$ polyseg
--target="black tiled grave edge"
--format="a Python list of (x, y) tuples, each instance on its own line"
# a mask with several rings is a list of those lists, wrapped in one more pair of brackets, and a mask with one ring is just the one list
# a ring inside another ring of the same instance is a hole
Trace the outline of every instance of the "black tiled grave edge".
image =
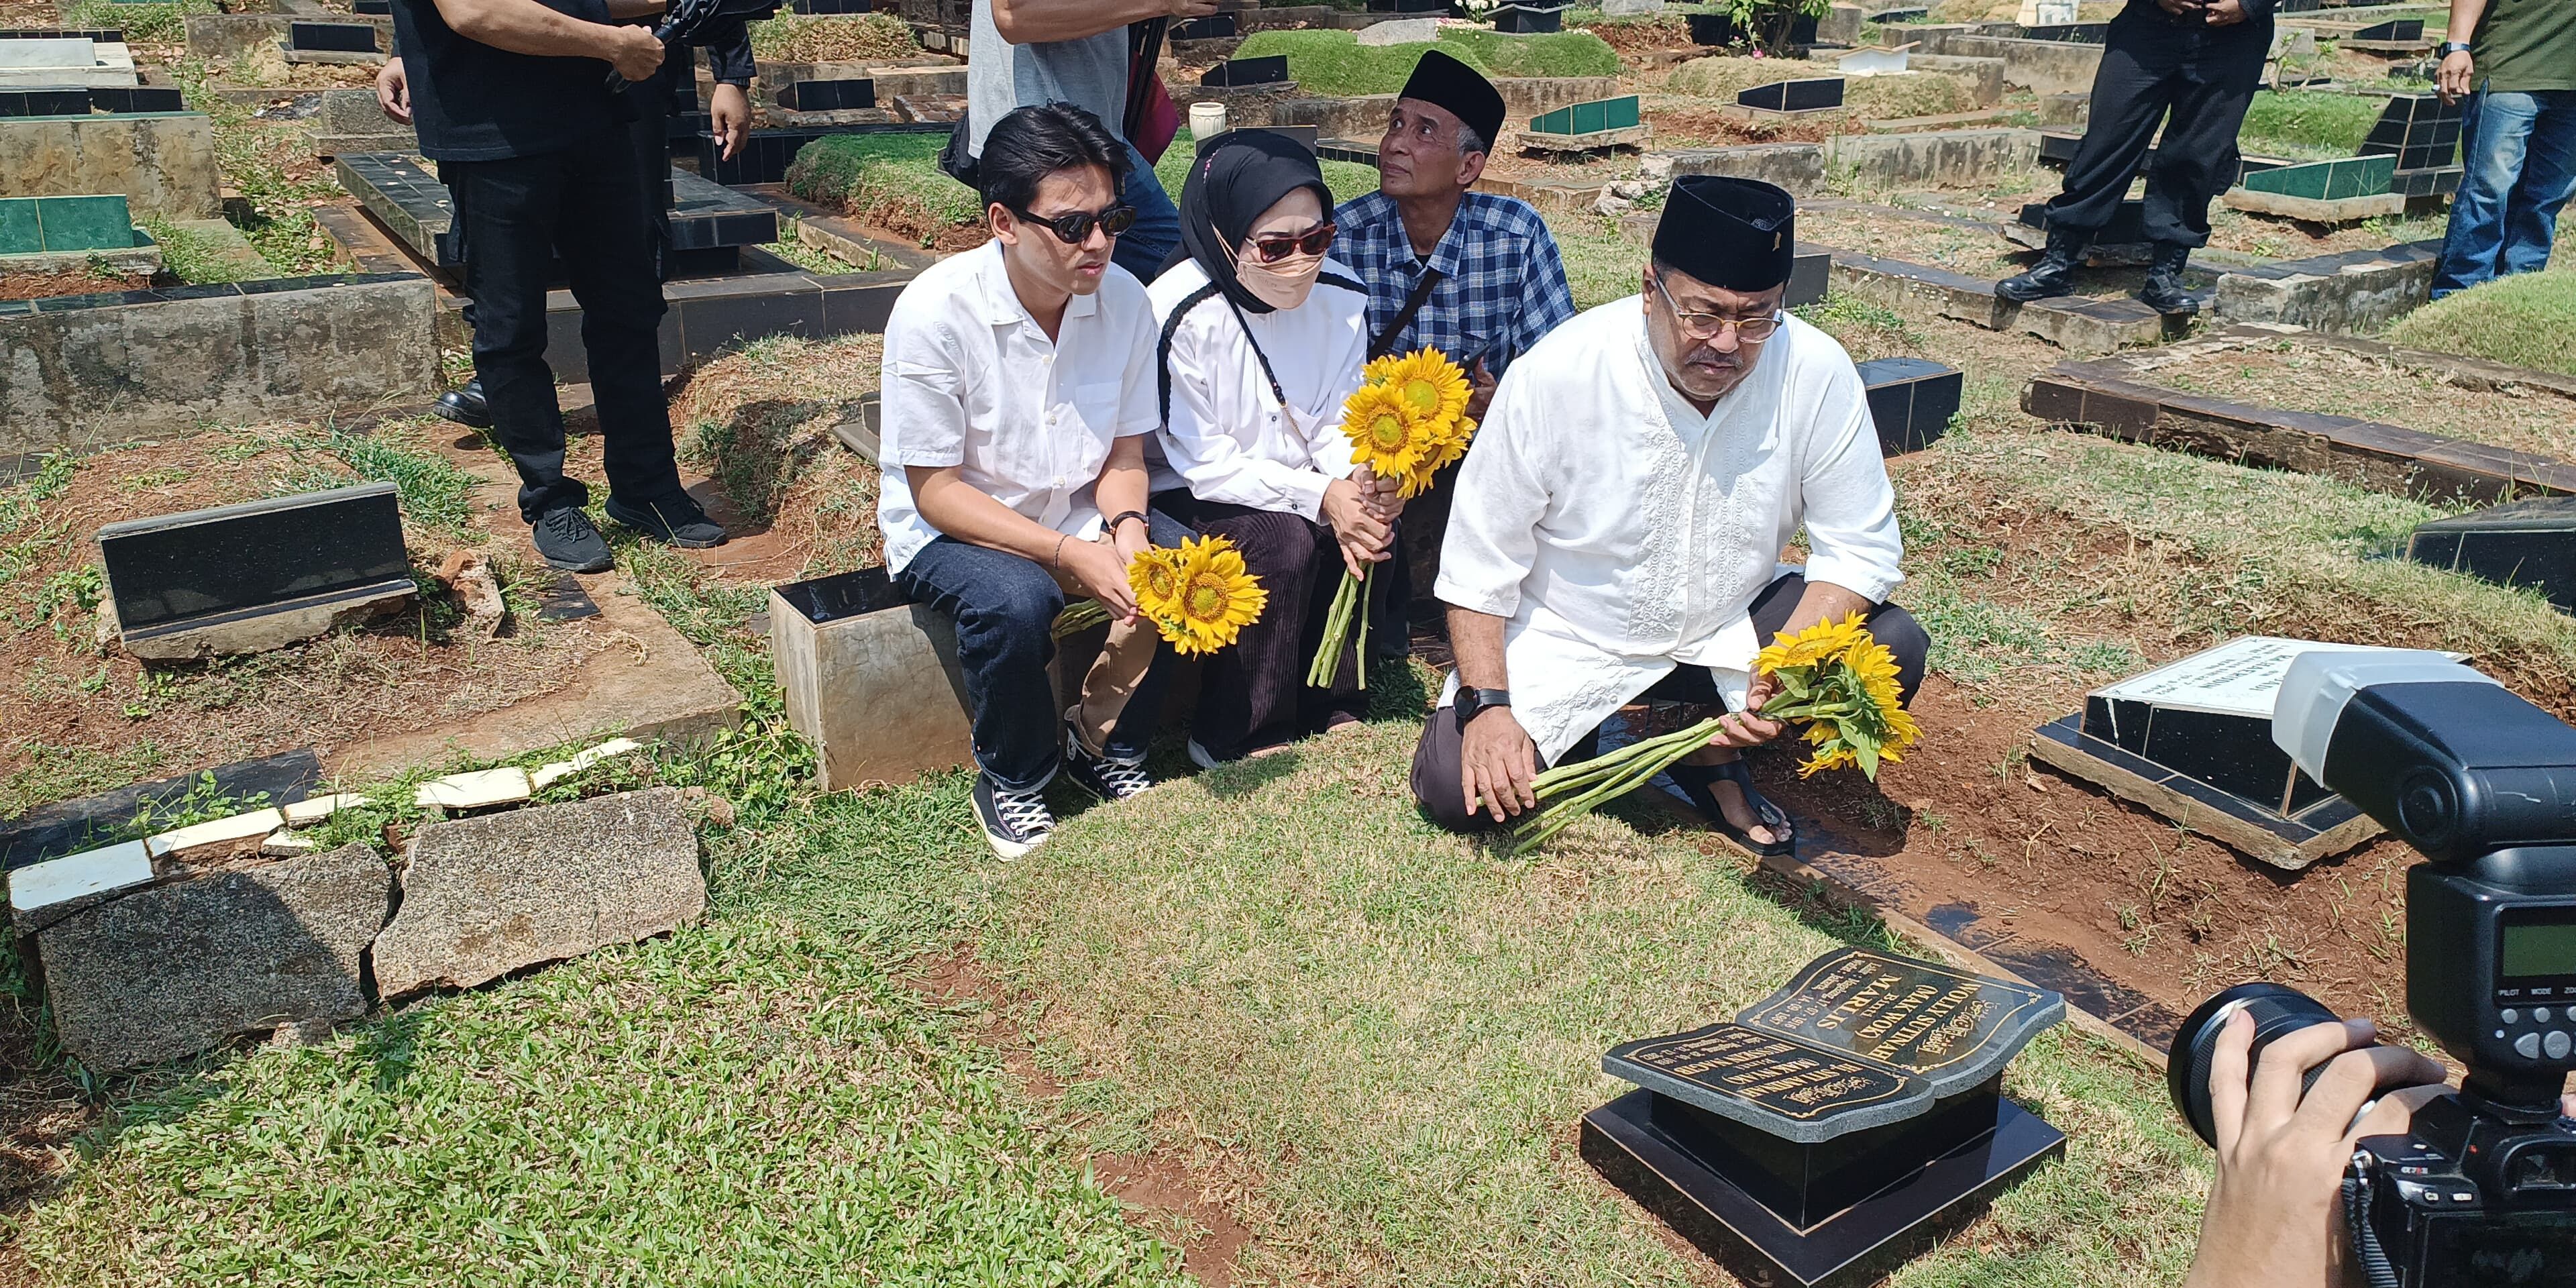
[(124, 33), (118, 29), (0, 29), (0, 39), (87, 39), (97, 43), (125, 43)]
[(0, 825), (0, 867), (14, 869), (92, 848), (108, 833), (131, 820), (145, 802), (162, 803), (186, 797), (205, 773), (213, 776), (219, 796), (246, 797), (264, 793), (270, 806), (303, 800), (310, 789), (322, 781), (322, 768), (315, 749), (304, 748), (263, 759), (236, 763), (131, 786), (85, 798), (41, 806)]
[(358, 273), (319, 275), (66, 296), (0, 302), (0, 318), (20, 314), (59, 312), (83, 309), (137, 305), (361, 285), (383, 282), (417, 280), (417, 273)]

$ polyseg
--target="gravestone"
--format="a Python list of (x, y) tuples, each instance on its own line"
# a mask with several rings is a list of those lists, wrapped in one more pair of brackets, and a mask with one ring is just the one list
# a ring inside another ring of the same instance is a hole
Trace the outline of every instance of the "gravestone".
[(2242, 186), (2250, 190), (2313, 200), (2339, 200), (2389, 193), (2397, 160), (2388, 154), (2273, 167), (2244, 174)]
[(122, 195), (0, 198), (0, 257), (131, 249), (143, 238), (132, 222), (126, 197)]
[(1620, 18), (1658, 15), (1664, 12), (1666, 0), (1603, 0), (1602, 7), (1604, 16), (1610, 18)]
[(2078, 5), (2075, 0), (2022, 0), (2016, 19), (2017, 23), (2024, 27), (2033, 27), (2071, 24), (2077, 21)]
[(374, 54), (380, 52), (377, 27), (370, 23), (298, 22), (290, 23), (288, 48), (296, 52)]
[(871, 78), (799, 81), (783, 87), (777, 93), (782, 106), (797, 112), (869, 109), (876, 107), (875, 85)]
[(352, 0), (352, 12), (359, 15), (378, 16), (391, 16), (391, 0)]
[(1432, 42), (1438, 38), (1439, 20), (1435, 18), (1380, 20), (1360, 29), (1356, 37), (1357, 44), (1366, 47), (1383, 47), (1401, 44)]
[(1837, 70), (1845, 77), (1902, 74), (1908, 70), (1911, 49), (1891, 49), (1872, 47), (1862, 47), (1848, 50), (1834, 56)]
[(1964, 377), (1959, 370), (1929, 359), (1893, 356), (1857, 363), (1883, 454), (1894, 455), (1919, 450), (1942, 437), (1960, 408)]
[(2031, 1038), (2062, 1020), (2065, 1005), (2057, 993), (1864, 948), (1846, 947), (1816, 958), (1780, 990), (1724, 1023), (1613, 1047), (1602, 1069), (1641, 1088), (1585, 1115), (1578, 1142), (1582, 1158), (1702, 1251), (1747, 1282), (1812, 1288), (1869, 1283), (1951, 1234), (2021, 1176), (2063, 1151), (2064, 1135), (1999, 1093), (2002, 1071)]
[(267, 650), (323, 634), (339, 623), (369, 617), (409, 602), (415, 591), (404, 543), (395, 486), (385, 481), (106, 525), (97, 534), (119, 632), (126, 650), (146, 659), (177, 660)]
[(908, 603), (881, 567), (774, 586), (768, 607), (772, 651), (790, 725), (817, 747), (819, 776), (829, 791), (875, 782), (902, 782), (970, 760), (971, 745), (962, 674), (956, 668), (954, 626), (942, 613)]
[[(1311, 125), (1267, 125), (1240, 127), (1245, 130), (1258, 130), (1288, 138), (1312, 153), (1320, 147), (1320, 127)], [(1193, 155), (1203, 151), (1209, 143), (1222, 136), (1222, 134), (1201, 137), (1193, 134)]]
[(2459, 149), (2465, 103), (2444, 103), (2438, 94), (2392, 94), (2377, 122), (2358, 150), (2364, 156), (2393, 155), (2397, 171), (2433, 169), (2451, 166)]
[(1791, 112), (1827, 110), (1842, 107), (1844, 99), (1844, 81), (1839, 77), (1780, 81), (1739, 91), (1737, 104), (1760, 111)]
[(1169, 28), (1168, 40), (1181, 41), (1236, 38), (1240, 33), (1240, 21), (1238, 12), (1225, 11), (1176, 23)]
[(1368, 0), (1367, 11), (1372, 12), (1423, 13), (1445, 13), (1449, 7), (1448, 0)]
[[(1683, 15), (1690, 38), (1696, 45), (1716, 47), (1727, 46), (1750, 40), (1751, 36), (1737, 29), (1731, 16), (1724, 12), (1691, 12)], [(1819, 19), (1813, 15), (1801, 14), (1792, 19), (1787, 42), (1793, 45), (1814, 44)]]
[(2309, 779), (2271, 738), (2272, 713), (2281, 680), (2298, 654), (2315, 651), (2402, 653), (2411, 651), (2256, 636), (2237, 639), (2092, 692), (2082, 711), (2040, 727), (2030, 749), (2032, 756), (2275, 866), (2297, 869), (2377, 834), (2377, 825), (2343, 798)]
[(2414, 42), (2423, 39), (2425, 24), (2422, 19), (2398, 19), (2366, 26), (2352, 33), (2348, 39), (2362, 41), (2385, 42)]
[(1546, 4), (1522, 3), (1504, 5), (1493, 12), (1494, 30), (1500, 33), (1515, 34), (1542, 34), (1562, 31), (1563, 12), (1570, 6), (1564, 3)]
[[(2153, 248), (2145, 230), (2143, 199), (2123, 199), (2110, 218), (2093, 236), (2086, 246), (2086, 262), (2096, 267), (2148, 263)], [(2007, 239), (2035, 248), (2044, 245), (2049, 216), (2048, 203), (2024, 203), (2015, 222), (2004, 229)]]
[(1288, 84), (1288, 60), (1284, 54), (1264, 57), (1228, 60), (1211, 67), (1201, 78), (1201, 87), (1226, 88)]
[(1534, 117), (1529, 126), (1531, 132), (1565, 136), (1578, 136), (1634, 128), (1641, 122), (1638, 96), (1631, 95), (1576, 104)]
[[(114, 68), (99, 55), (100, 43), (85, 36), (67, 35), (0, 41), (0, 88), (46, 88), (85, 87), (94, 83), (131, 84), (135, 81), (129, 63), (121, 80), (113, 78)], [(103, 82), (96, 79), (103, 72), (112, 78)]]
[(874, 10), (873, 0), (790, 0), (789, 7), (792, 11), (812, 15), (866, 14)]
[(0, 117), (48, 117), (84, 115), (91, 111), (88, 91), (78, 87), (38, 87), (30, 88), (0, 89)]
[(2492, 582), (2536, 589), (2561, 611), (2576, 613), (2576, 498), (2554, 497), (2516, 502), (2421, 524), (2410, 536), (2405, 553), (2412, 561), (2455, 570)]

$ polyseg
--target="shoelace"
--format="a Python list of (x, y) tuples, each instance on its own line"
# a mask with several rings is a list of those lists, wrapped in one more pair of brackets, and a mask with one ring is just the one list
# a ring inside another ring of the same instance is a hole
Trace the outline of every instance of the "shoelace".
[(1098, 777), (1117, 799), (1129, 798), (1153, 786), (1153, 780), (1140, 763), (1123, 763), (1104, 760), (1098, 760), (1093, 763)]
[(588, 525), (578, 511), (567, 507), (549, 511), (541, 519), (549, 534), (567, 540), (577, 540), (588, 534)]
[(1031, 792), (1025, 793), (996, 790), (992, 793), (996, 812), (1005, 826), (1022, 835), (1043, 834), (1052, 830), (1054, 823), (1051, 813), (1044, 804), (1042, 793)]

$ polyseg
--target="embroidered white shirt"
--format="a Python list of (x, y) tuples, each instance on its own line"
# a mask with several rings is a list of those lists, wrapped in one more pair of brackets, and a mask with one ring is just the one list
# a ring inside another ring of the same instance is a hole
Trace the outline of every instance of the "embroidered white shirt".
[[(1221, 294), (1199, 302), (1171, 329), (1166, 358), (1170, 387), (1169, 419), (1158, 439), (1163, 458), (1154, 489), (1185, 485), (1200, 499), (1319, 519), (1327, 484), (1353, 473), (1352, 448), (1341, 428), (1343, 403), (1361, 382), (1367, 344), (1366, 295), (1320, 280), (1296, 309), (1238, 313)], [(1158, 318), (1168, 322), (1175, 308), (1210, 282), (1200, 265), (1186, 260), (1162, 274), (1148, 289)], [(1256, 343), (1287, 398), (1284, 409), (1253, 347)], [(1350, 270), (1328, 258), (1323, 273), (1348, 278)]]
[(1155, 319), (1143, 284), (1113, 264), (1096, 294), (1072, 296), (1053, 342), (1017, 298), (996, 241), (939, 262), (921, 273), (900, 293), (887, 321), (881, 374), (883, 479), (878, 510), (889, 570), (899, 572), (940, 533), (915, 508), (905, 468), (961, 466), (964, 481), (1042, 526), (1089, 539), (1102, 524), (1093, 491), (1115, 438), (1151, 433), (1156, 426)]
[(1881, 602), (1904, 580), (1893, 498), (1861, 380), (1847, 354), (1831, 337), (1791, 317), (1764, 347), (1751, 373), (1704, 417), (1672, 388), (1646, 338), (1640, 296), (1587, 310), (1548, 336), (1505, 374), (1461, 472), (1435, 593), (1446, 602), (1506, 619), (1506, 668), (1517, 717), (1548, 761), (1679, 663), (1708, 666), (1730, 699), (1740, 702), (1759, 646), (1748, 612), (1753, 599), (1784, 570), (1778, 557), (1803, 526), (1811, 553), (1803, 573)]

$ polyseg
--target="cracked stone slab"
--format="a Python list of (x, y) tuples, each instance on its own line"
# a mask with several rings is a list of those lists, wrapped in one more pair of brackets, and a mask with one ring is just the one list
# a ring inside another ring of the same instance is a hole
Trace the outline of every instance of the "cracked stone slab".
[(389, 1000), (435, 988), (470, 988), (517, 970), (670, 931), (699, 917), (707, 901), (695, 834), (674, 788), (658, 787), (561, 805), (540, 806), (424, 826), (411, 845), (399, 913), (376, 941), (372, 959), (380, 994)]

